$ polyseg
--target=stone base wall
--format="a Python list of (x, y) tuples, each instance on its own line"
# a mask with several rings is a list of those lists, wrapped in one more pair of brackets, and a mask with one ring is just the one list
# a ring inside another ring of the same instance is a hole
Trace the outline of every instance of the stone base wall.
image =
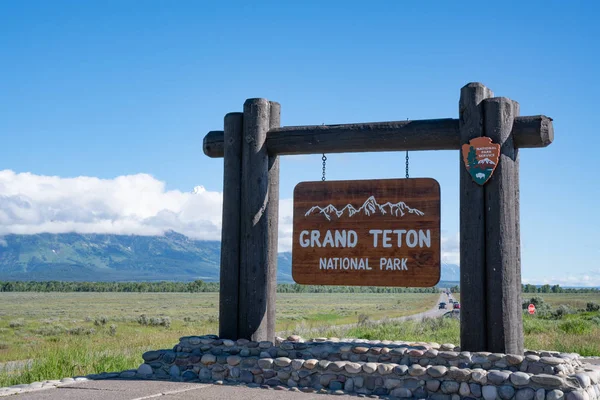
[(290, 388), (310, 392), (354, 393), (362, 396), (373, 395), (422, 399), (457, 400), (462, 398), (516, 400), (600, 400), (600, 367), (582, 363), (578, 354), (526, 351), (525, 356), (480, 352), (474, 353), (463, 351), (451, 344), (421, 343), (394, 341), (370, 341), (355, 339), (319, 338), (306, 341), (297, 336), (291, 336), (286, 340), (279, 338), (274, 342), (253, 342), (242, 339), (234, 341), (208, 335), (183, 337), (173, 349), (150, 351), (143, 355), (144, 362), (137, 370), (123, 372), (120, 377), (245, 384), (252, 386)]

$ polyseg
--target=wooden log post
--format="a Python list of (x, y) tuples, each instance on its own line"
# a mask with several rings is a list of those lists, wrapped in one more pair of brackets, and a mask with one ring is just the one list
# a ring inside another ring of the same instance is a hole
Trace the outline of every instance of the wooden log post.
[(219, 337), (236, 340), (238, 337), (238, 311), (239, 289), (240, 259), (240, 215), (242, 144), (243, 120), (243, 113), (228, 113), (224, 119), (224, 173), (222, 223), (221, 247), (219, 315)]
[(267, 214), (269, 195), (269, 158), (265, 144), (266, 136), (270, 123), (270, 102), (265, 99), (249, 99), (244, 103), (243, 126), (241, 212), (240, 278), (239, 291), (238, 337), (250, 340), (259, 341), (272, 339), (268, 331), (268, 315), (267, 306), (269, 298), (269, 223)]
[(484, 100), (484, 133), (495, 143), (500, 144), (500, 158), (494, 174), (488, 183), (484, 186), (485, 205), (486, 245), (485, 251), (486, 259), (486, 307), (487, 329), (487, 351), (498, 353), (523, 354), (522, 341), (522, 312), (519, 300), (520, 286), (517, 292), (517, 271), (518, 257), (516, 205), (517, 186), (516, 161), (516, 152), (511, 132), (516, 111), (514, 103), (506, 98), (498, 97)]
[[(279, 197), (279, 157), (275, 154), (269, 154), (269, 159), (268, 166), (269, 170), (268, 174), (269, 186), (267, 209), (268, 225), (269, 234), (268, 253), (267, 257), (268, 261), (268, 290), (267, 294), (268, 336), (270, 341), (274, 340), (275, 334), (276, 306), (277, 278), (278, 244)], [(276, 102), (270, 102), (270, 110), (269, 129), (280, 128), (280, 104)]]
[[(514, 301), (519, 304), (519, 315), (516, 316), (516, 322), (518, 325), (515, 329), (522, 333), (517, 337), (519, 338), (517, 349), (524, 349), (524, 333), (522, 309), (522, 291), (521, 258), (520, 218), (520, 175), (519, 150), (517, 146), (515, 146), (515, 219), (516, 249), (516, 261), (515, 265), (516, 271), (516, 292), (515, 292), (517, 299)], [(520, 114), (520, 104), (513, 100), (515, 122)]]
[[(462, 151), (460, 155), (460, 282), (461, 291), (460, 336), (461, 349), (468, 351), (487, 351), (486, 331), (486, 304), (485, 247), (485, 217), (484, 188), (475, 183), (467, 170), (463, 160)], [(483, 107), (481, 103), (484, 99), (494, 96), (491, 90), (479, 83), (470, 83), (462, 88), (459, 103), (459, 114), (460, 144), (467, 144), (472, 139), (483, 135)]]

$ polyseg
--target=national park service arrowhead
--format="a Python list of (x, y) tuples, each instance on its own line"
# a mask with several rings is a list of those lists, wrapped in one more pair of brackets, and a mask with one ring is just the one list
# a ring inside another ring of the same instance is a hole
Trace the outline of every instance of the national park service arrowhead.
[(489, 180), (497, 166), (499, 161), (500, 151), (500, 145), (492, 143), (492, 139), (488, 137), (478, 137), (473, 139), (467, 144), (462, 145), (462, 153), (466, 168), (475, 182), (480, 185), (484, 185)]

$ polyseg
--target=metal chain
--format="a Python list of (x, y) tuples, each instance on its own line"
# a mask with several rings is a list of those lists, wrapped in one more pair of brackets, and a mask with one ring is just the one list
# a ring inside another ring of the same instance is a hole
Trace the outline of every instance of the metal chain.
[(327, 158), (323, 152), (322, 159), (322, 181), (325, 181), (326, 179), (326, 162)]
[[(409, 157), (408, 150), (406, 151), (405, 166), (406, 177), (408, 180), (409, 176)], [(407, 120), (408, 122), (408, 117)]]

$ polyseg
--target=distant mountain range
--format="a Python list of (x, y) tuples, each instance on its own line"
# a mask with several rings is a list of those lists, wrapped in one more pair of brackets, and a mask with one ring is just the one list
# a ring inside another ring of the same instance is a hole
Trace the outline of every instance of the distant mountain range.
[[(119, 281), (190, 281), (200, 279), (206, 281), (217, 281), (219, 277), (220, 251), (220, 242), (195, 240), (171, 231), (162, 236), (148, 236), (68, 233), (63, 234), (8, 235), (1, 238), (0, 245), (0, 280)], [(277, 277), (279, 283), (293, 283), (291, 271), (291, 253), (286, 252), (278, 254), (278, 272)], [(441, 281), (459, 281), (459, 266), (443, 264)]]
[(381, 215), (390, 214), (396, 216), (403, 216), (407, 213), (415, 214), (421, 216), (425, 214), (421, 211), (415, 208), (411, 208), (403, 202), (394, 203), (388, 202), (382, 205), (379, 204), (374, 196), (370, 196), (357, 210), (352, 204), (348, 204), (339, 210), (331, 204), (324, 207), (316, 206), (311, 207), (306, 213), (305, 216), (316, 214), (322, 214), (327, 220), (331, 220), (334, 218), (339, 218), (343, 216), (351, 217), (358, 214), (369, 216), (380, 214)]

